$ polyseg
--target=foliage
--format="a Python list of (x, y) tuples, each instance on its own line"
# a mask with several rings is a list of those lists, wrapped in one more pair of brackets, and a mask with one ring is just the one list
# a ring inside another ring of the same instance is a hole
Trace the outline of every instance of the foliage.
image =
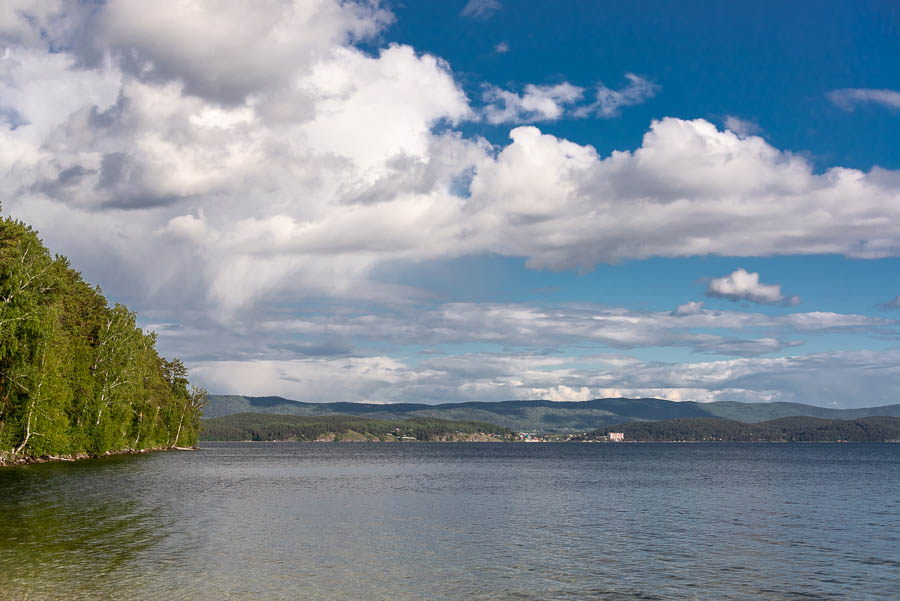
[(482, 422), (468, 421), (454, 421), (435, 418), (416, 418), (404, 420), (387, 420), (338, 415), (312, 416), (298, 416), (252, 413), (242, 413), (211, 419), (203, 420), (200, 436), (201, 440), (220, 441), (246, 441), (287, 440), (304, 441), (327, 440), (384, 440), (413, 439), (421, 441), (452, 440), (463, 440), (479, 434), (491, 435), (502, 440), (511, 440), (513, 435), (509, 429)]
[(0, 219), (0, 463), (6, 455), (25, 457), (86, 454), (97, 455), (110, 451), (196, 445), (200, 412), (206, 401), (205, 391), (188, 389), (185, 367), (177, 360), (170, 362), (160, 357), (155, 350), (155, 334), (145, 334), (136, 325), (135, 314), (120, 304), (110, 307), (100, 291), (86, 283), (63, 256), (52, 257), (30, 225), (10, 219)]
[(631, 422), (605, 428), (586, 434), (583, 438), (589, 440), (599, 439), (613, 432), (623, 432), (626, 441), (689, 441), (802, 442), (846, 441), (851, 442), (879, 442), (900, 440), (900, 417), (867, 417), (854, 420), (838, 420), (799, 416), (794, 416), (752, 424), (720, 419), (710, 418)]

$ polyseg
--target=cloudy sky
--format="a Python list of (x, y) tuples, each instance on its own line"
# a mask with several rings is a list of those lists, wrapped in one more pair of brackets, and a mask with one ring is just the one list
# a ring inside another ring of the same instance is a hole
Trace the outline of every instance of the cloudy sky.
[(105, 294), (137, 311), (142, 327), (158, 332), (160, 352), (185, 360), (195, 382), (216, 393), (283, 396), (306, 401), (427, 402), (522, 399), (579, 400), (609, 396), (652, 396), (677, 400), (792, 401), (851, 408), (899, 402), (900, 357), (900, 9), (896, 2), (829, 2), (812, 12), (805, 3), (591, 2), (272, 0), (173, 0), (163, 4), (125, 0), (4, 0), (0, 5), (0, 200), (4, 214), (25, 220)]

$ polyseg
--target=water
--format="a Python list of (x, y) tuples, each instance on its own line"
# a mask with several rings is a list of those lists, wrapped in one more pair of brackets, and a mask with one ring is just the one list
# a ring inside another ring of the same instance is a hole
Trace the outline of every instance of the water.
[(900, 598), (900, 444), (421, 444), (209, 443), (195, 453), (171, 453), (0, 469), (0, 600), (217, 600), (221, 599), (448, 600), (652, 599), (743, 600), (833, 599), (880, 600)]

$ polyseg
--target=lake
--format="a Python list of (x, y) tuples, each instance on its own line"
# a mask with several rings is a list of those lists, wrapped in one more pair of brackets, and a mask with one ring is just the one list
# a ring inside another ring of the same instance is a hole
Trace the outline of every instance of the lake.
[(277, 599), (342, 600), (690, 600), (900, 599), (900, 444), (697, 444), (205, 443), (199, 450), (0, 469), (0, 601), (67, 599), (164, 600)]

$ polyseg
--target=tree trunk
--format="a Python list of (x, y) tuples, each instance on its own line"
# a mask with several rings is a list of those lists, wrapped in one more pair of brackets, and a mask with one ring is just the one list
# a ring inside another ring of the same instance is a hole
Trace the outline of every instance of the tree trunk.
[(189, 399), (186, 399), (185, 402), (177, 431), (175, 439), (172, 446), (177, 447), (178, 440), (180, 435), (180, 431), (181, 431), (186, 410)]
[(13, 455), (18, 455), (24, 448), (27, 444), (30, 438), (31, 434), (31, 422), (35, 407), (36, 399), (33, 399), (29, 410), (28, 417), (26, 423), (26, 434), (24, 439), (20, 445), (13, 451)]

